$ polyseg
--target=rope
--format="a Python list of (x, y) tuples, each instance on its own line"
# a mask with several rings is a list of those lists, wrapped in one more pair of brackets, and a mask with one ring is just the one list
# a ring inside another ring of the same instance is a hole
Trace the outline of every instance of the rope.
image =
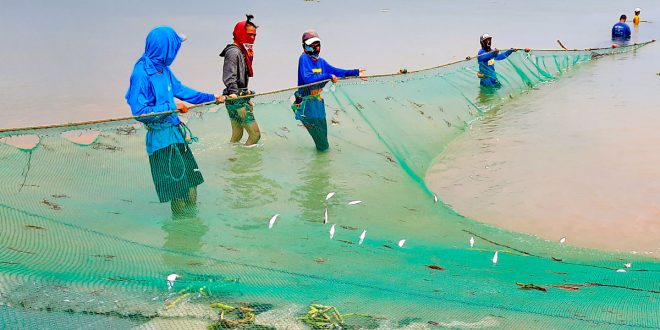
[[(90, 125), (108, 123), (131, 120), (137, 120), (157, 116), (173, 114), (179, 112), (178, 110), (172, 110), (170, 111), (155, 113), (138, 116), (133, 116), (82, 122), (24, 127), (0, 129), (0, 133), (8, 133), (22, 131), (41, 130), (55, 128), (61, 128)], [(491, 52), (471, 57), (469, 56), (464, 59), (445, 64), (417, 70), (388, 74), (382, 74), (359, 77), (350, 77), (344, 78), (341, 80), (363, 79), (389, 77), (404, 75), (434, 70), (469, 61), (491, 53)], [(304, 85), (276, 90), (262, 93), (239, 96), (234, 99), (251, 98), (270, 95), (290, 91), (294, 91), (303, 88), (330, 82), (330, 79)], [(600, 48), (572, 49), (529, 49), (529, 51), (540, 52), (573, 52), (584, 51), (611, 50), (610, 46)], [(646, 42), (619, 47), (618, 49), (623, 49), (635, 47), (641, 47), (657, 41), (654, 39)], [(189, 110), (209, 106), (217, 103), (212, 101), (195, 105), (188, 107)], [(510, 48), (514, 50), (527, 50), (519, 48)]]

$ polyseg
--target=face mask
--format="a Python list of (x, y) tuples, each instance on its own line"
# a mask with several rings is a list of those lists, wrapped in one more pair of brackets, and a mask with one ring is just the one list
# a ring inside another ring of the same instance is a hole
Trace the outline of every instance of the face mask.
[(305, 53), (311, 56), (312, 58), (317, 59), (319, 56), (321, 48), (320, 43), (314, 43), (311, 45), (309, 45), (303, 44)]

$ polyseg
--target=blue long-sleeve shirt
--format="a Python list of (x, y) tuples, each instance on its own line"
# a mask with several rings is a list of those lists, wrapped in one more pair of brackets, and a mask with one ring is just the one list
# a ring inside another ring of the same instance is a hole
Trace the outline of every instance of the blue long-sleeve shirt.
[(489, 52), (481, 48), (478, 53), (479, 72), (484, 75), (480, 82), (482, 86), (490, 87), (498, 85), (497, 75), (495, 71), (495, 67), (494, 65), (496, 60), (498, 61), (506, 59), (514, 50), (509, 50), (495, 54), (493, 51)]
[[(298, 85), (300, 86), (330, 79), (334, 75), (340, 78), (359, 75), (359, 69), (347, 70), (333, 67), (322, 58), (314, 59), (307, 54), (303, 53), (299, 58), (298, 73)], [(305, 99), (296, 112), (296, 119), (308, 118), (313, 119), (325, 118), (326, 114), (323, 100), (319, 98), (317, 99)], [(312, 91), (323, 88), (322, 85), (308, 87), (298, 91), (298, 96), (304, 97), (309, 96)]]
[(630, 28), (626, 23), (620, 22), (615, 24), (612, 28), (612, 38), (615, 39), (625, 39), (630, 38), (631, 34), (631, 32)]
[(340, 78), (359, 75), (359, 70), (357, 69), (347, 70), (334, 67), (328, 63), (322, 57), (315, 60), (310, 56), (304, 53), (299, 57), (298, 74), (298, 86), (325, 80), (331, 79), (331, 76), (334, 75)]
[[(175, 98), (195, 104), (209, 102), (215, 99), (214, 95), (198, 92), (184, 85), (174, 76), (169, 67), (173, 62), (181, 46), (183, 40), (172, 27), (162, 26), (154, 29), (148, 34), (144, 54), (135, 65), (130, 80), (130, 85), (125, 97), (134, 116), (171, 111), (176, 109)], [(147, 125), (146, 145), (147, 153), (151, 156), (155, 151), (176, 143), (184, 143), (183, 136), (177, 127), (180, 123), (178, 115), (175, 113), (171, 114), (138, 119)]]

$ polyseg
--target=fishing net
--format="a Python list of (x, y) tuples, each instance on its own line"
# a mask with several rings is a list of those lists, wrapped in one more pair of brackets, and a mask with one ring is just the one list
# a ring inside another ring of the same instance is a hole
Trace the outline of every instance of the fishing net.
[[(158, 202), (145, 145), (146, 126), (133, 119), (32, 129), (11, 130), (0, 133), (0, 178), (0, 325), (4, 328), (285, 328), (290, 329), (323, 328), (370, 329), (446, 327), (457, 328), (508, 327), (659, 327), (660, 266), (655, 259), (577, 248), (485, 225), (457, 214), (424, 184), (425, 171), (444, 147), (484, 113), (495, 110), (510, 100), (554, 82), (570, 70), (586, 70), (593, 57), (634, 50), (644, 44), (615, 49), (517, 52), (495, 65), (502, 88), (490, 90), (479, 88), (476, 58), (422, 71), (312, 86), (298, 91), (299, 97), (320, 97), (310, 91), (322, 88), (327, 110), (330, 152), (318, 154), (308, 133), (295, 119), (291, 107), (296, 89), (257, 95), (251, 99), (262, 133), (262, 144), (252, 148), (229, 144), (230, 124), (224, 105), (207, 105), (180, 116), (198, 141), (184, 146), (191, 149), (205, 182), (197, 188), (197, 210), (184, 216), (173, 216), (169, 204)], [(178, 176), (179, 152), (175, 150), (162, 160), (173, 177)], [(168, 282), (170, 273), (181, 276)]]

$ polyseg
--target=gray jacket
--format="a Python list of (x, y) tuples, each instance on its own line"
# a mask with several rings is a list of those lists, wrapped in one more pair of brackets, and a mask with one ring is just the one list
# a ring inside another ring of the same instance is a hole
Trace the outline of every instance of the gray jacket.
[(240, 90), (247, 90), (249, 78), (248, 72), (249, 74), (245, 56), (239, 48), (234, 44), (228, 44), (219, 56), (224, 57), (223, 72), (222, 80), (226, 87), (223, 91), (223, 95), (237, 94), (238, 96)]

